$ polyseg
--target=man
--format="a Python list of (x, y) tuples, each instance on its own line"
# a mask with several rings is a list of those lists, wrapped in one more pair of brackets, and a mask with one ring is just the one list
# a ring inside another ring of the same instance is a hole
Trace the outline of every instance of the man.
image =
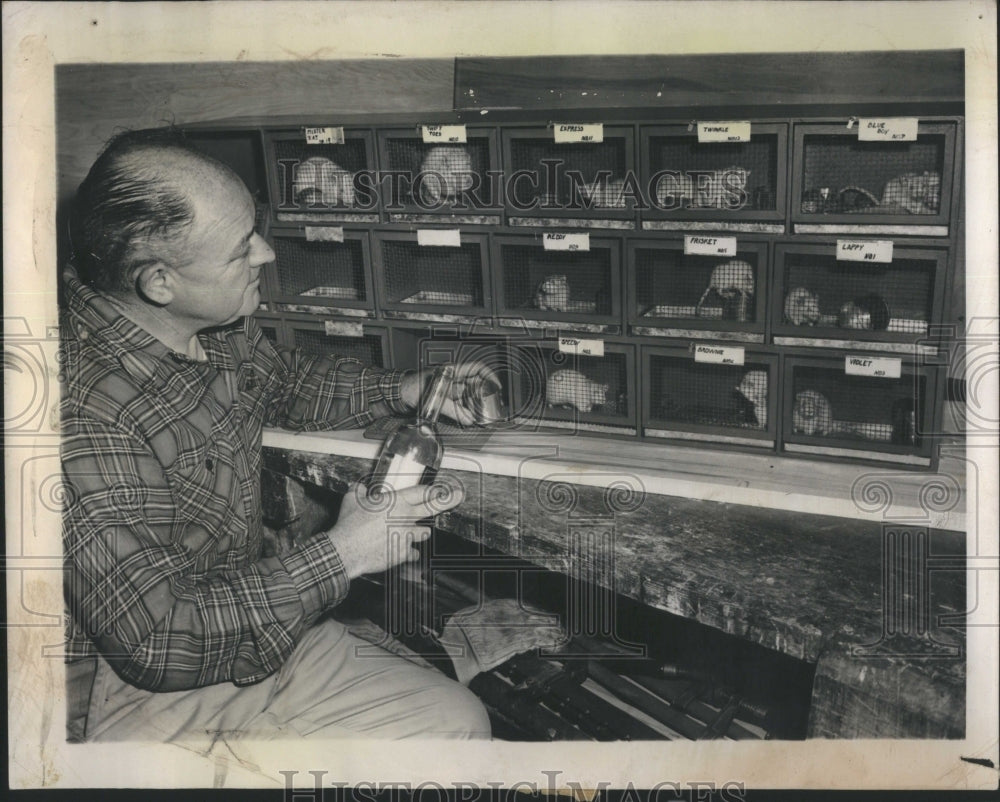
[[(70, 738), (90, 740), (158, 740), (227, 737), (489, 737), (489, 721), (479, 701), (459, 683), (394, 656), (360, 657), (353, 647), (362, 644), (324, 614), (345, 597), (352, 579), (417, 557), (413, 545), (431, 534), (415, 522), (456, 505), (421, 487), (400, 491), (390, 514), (365, 505), (363, 487), (346, 494), (336, 525), (277, 557), (263, 557), (259, 480), (263, 424), (313, 431), (364, 426), (379, 416), (410, 413), (418, 402), (425, 377), (416, 373), (369, 368), (354, 360), (312, 357), (273, 349), (250, 317), (260, 302), (261, 268), (275, 255), (254, 228), (254, 205), (246, 189), (230, 169), (190, 149), (172, 133), (156, 131), (125, 133), (112, 141), (81, 185), (71, 220), (75, 270), (67, 272), (63, 310), (63, 467), (70, 494), (65, 506), (66, 598), (71, 615), (68, 672)], [(459, 366), (454, 400), (468, 377), (493, 375), (481, 365)], [(450, 399), (444, 413), (465, 424), (472, 414)], [(392, 548), (389, 529), (404, 533), (401, 548)]]

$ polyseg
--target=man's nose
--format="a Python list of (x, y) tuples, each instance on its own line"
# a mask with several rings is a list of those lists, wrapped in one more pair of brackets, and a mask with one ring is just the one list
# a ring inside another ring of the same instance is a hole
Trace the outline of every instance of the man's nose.
[(259, 233), (254, 233), (251, 241), (250, 264), (255, 267), (266, 264), (273, 261), (275, 257), (273, 250), (264, 238)]

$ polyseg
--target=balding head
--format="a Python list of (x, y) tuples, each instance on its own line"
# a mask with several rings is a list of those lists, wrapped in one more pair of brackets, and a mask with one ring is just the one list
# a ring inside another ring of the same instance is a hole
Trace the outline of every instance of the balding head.
[(171, 129), (151, 129), (120, 134), (111, 141), (94, 164), (78, 191), (71, 216), (71, 233), (75, 265), (82, 280), (97, 289), (115, 293), (132, 290), (136, 271), (155, 261), (175, 261), (183, 256), (185, 243), (194, 215), (192, 195), (201, 189), (239, 180), (227, 167), (192, 148), (179, 133)]

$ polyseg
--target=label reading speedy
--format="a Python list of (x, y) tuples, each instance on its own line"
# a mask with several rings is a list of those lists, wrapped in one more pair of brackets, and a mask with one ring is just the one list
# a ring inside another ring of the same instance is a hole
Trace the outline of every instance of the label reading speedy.
[(737, 238), (700, 235), (684, 235), (684, 255), (735, 256), (737, 255)]
[(836, 259), (843, 261), (851, 261), (881, 263), (891, 263), (893, 259), (893, 242), (874, 240), (867, 241), (855, 240), (838, 240), (836, 248)]
[(336, 144), (344, 144), (345, 140), (343, 127), (305, 127), (305, 139), (307, 145)]
[(846, 356), (845, 361), (845, 374), (850, 375), (897, 379), (901, 377), (901, 359), (895, 358), (886, 358), (863, 356)]
[(721, 122), (697, 122), (697, 134), (699, 143), (740, 142), (749, 142), (751, 137), (751, 123), (747, 121), (725, 121)]
[(554, 124), (554, 143), (578, 143), (582, 142), (599, 143), (604, 142), (603, 124)]
[(550, 233), (548, 232), (543, 234), (543, 244), (544, 250), (567, 251), (589, 251), (589, 233)]
[(861, 118), (858, 123), (858, 139), (862, 141), (912, 141), (918, 139), (918, 118), (886, 118), (870, 119)]
[(422, 139), (424, 143), (467, 143), (466, 125), (425, 125), (421, 126), (422, 134)]
[(711, 345), (707, 344), (696, 344), (694, 348), (694, 361), (699, 362), (742, 366), (745, 362), (745, 349), (741, 347)]
[(558, 349), (561, 353), (599, 357), (604, 357), (604, 344), (603, 340), (584, 339), (569, 337), (560, 337)]

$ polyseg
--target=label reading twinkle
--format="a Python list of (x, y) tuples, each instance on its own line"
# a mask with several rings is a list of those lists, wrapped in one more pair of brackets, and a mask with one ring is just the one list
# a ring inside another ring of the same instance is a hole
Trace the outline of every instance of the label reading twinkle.
[(547, 233), (543, 233), (543, 244), (544, 250), (565, 251), (590, 251), (589, 233)]
[(862, 141), (913, 141), (918, 139), (918, 118), (863, 118), (858, 121), (858, 139)]
[(435, 229), (427, 230), (421, 229), (417, 231), (417, 241), (419, 246), (450, 247), (461, 247), (461, 233), (459, 229), (453, 229), (439, 230)]
[(851, 375), (896, 379), (901, 377), (901, 359), (863, 356), (846, 356), (845, 361), (845, 374)]
[(467, 143), (466, 125), (421, 125), (422, 139), (424, 143)]
[(684, 255), (737, 256), (737, 238), (699, 235), (684, 235)]
[(331, 336), (363, 337), (363, 327), (361, 323), (348, 321), (325, 320), (324, 323), (325, 335)]
[(714, 143), (727, 142), (734, 143), (751, 141), (751, 123), (747, 121), (724, 121), (720, 122), (697, 122), (698, 143)]
[(571, 337), (561, 337), (559, 340), (559, 346), (558, 350), (562, 353), (569, 354), (599, 357), (604, 357), (604, 340), (582, 339)]
[(865, 240), (837, 240), (836, 253), (836, 260), (879, 263), (891, 263), (893, 259), (893, 241)]
[(694, 348), (694, 361), (715, 364), (743, 366), (745, 361), (745, 351), (744, 347), (722, 346), (703, 344), (696, 344)]
[(305, 127), (305, 139), (307, 145), (338, 144), (344, 144), (345, 140), (343, 127)]
[(554, 126), (554, 143), (600, 143), (604, 141), (603, 124), (556, 124)]

